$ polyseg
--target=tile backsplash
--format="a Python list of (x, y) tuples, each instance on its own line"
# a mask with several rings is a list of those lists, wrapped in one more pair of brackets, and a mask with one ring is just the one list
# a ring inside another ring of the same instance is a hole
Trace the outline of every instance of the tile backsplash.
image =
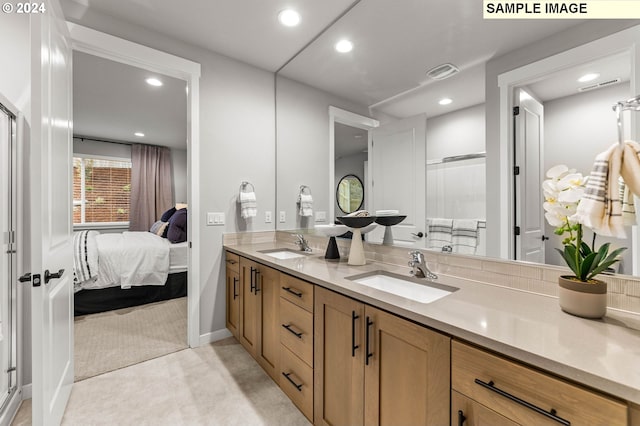
[[(568, 268), (472, 256), (435, 252), (423, 250), (430, 269), (434, 272), (479, 281), (485, 283), (554, 297), (558, 297), (558, 276), (570, 273)], [(640, 280), (630, 276), (599, 275), (598, 278), (608, 282), (608, 307), (640, 314)], [(224, 244), (246, 244), (270, 242), (277, 242), (281, 244), (289, 244), (295, 248), (291, 231), (268, 231), (266, 232), (227, 234), (224, 237)], [(407, 266), (409, 248), (364, 243), (366, 259), (401, 266)], [(303, 231), (312, 249), (324, 252), (327, 244), (327, 237)], [(351, 240), (337, 239), (338, 245), (342, 257), (348, 257)]]

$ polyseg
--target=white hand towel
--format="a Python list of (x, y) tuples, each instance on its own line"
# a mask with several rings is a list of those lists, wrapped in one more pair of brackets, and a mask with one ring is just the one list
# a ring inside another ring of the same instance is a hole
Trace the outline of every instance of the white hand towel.
[(452, 229), (453, 219), (434, 218), (429, 220), (428, 230), (428, 247), (432, 249), (441, 249), (446, 245), (452, 245)]
[(467, 254), (475, 254), (478, 243), (478, 220), (470, 219), (454, 219), (452, 226), (452, 247), (454, 253)]
[(308, 194), (299, 194), (298, 200), (299, 208), (299, 215), (304, 217), (308, 217), (313, 215), (313, 200), (312, 195)]
[(257, 205), (255, 192), (240, 192), (239, 196), (239, 200), (241, 209), (241, 217), (245, 219), (257, 216)]
[(621, 170), (621, 177), (623, 181), (621, 192), (623, 192), (623, 216), (625, 225), (636, 225), (636, 214), (634, 202), (634, 194), (640, 197), (640, 144), (632, 141), (627, 141), (624, 147)]
[(590, 175), (585, 188), (585, 192), (577, 208), (575, 218), (581, 223), (591, 228), (597, 233), (604, 236), (612, 236), (618, 238), (625, 238), (626, 234), (623, 226), (622, 209), (622, 203), (619, 196), (619, 189), (618, 178), (621, 172), (622, 152), (617, 142), (606, 151), (597, 155)]

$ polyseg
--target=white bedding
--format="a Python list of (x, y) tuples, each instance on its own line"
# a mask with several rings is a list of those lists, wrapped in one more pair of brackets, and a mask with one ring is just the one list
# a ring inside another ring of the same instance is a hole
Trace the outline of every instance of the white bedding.
[(125, 289), (133, 286), (152, 285), (164, 285), (169, 271), (169, 255), (171, 243), (167, 240), (149, 232), (125, 232), (121, 234), (101, 234), (96, 237), (99, 258), (97, 280), (82, 283), (81, 287), (85, 289), (92, 289), (118, 286)]
[(174, 243), (169, 245), (170, 251), (169, 257), (170, 258), (169, 274), (175, 273), (187, 271), (188, 267), (188, 242), (183, 242), (181, 243)]

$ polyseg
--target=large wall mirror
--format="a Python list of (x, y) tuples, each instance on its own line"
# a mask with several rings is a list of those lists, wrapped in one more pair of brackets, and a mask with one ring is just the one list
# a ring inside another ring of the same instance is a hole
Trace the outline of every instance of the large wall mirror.
[[(276, 75), (277, 127), (277, 208), (287, 219), (278, 223), (276, 229), (293, 230), (331, 222), (341, 212), (336, 205), (336, 181), (349, 172), (336, 173), (337, 139), (332, 141), (336, 123), (330, 113), (332, 106), (378, 122), (359, 137), (360, 142), (367, 138), (367, 150), (360, 148), (365, 194), (364, 208), (371, 210), (397, 210), (406, 217), (402, 232), (394, 232), (395, 244), (439, 251), (443, 246), (429, 240), (429, 226), (456, 221), (459, 226), (473, 226), (477, 231), (477, 246), (459, 253), (560, 264), (554, 249), (560, 245), (540, 210), (537, 219), (545, 239), (540, 238), (541, 257), (532, 260), (523, 255), (513, 232), (524, 210), (539, 204), (544, 171), (556, 164), (565, 164), (588, 175), (595, 156), (617, 139), (615, 115), (610, 107), (616, 102), (636, 95), (639, 67), (634, 64), (640, 39), (640, 27), (607, 20), (597, 40), (587, 28), (590, 22), (548, 21), (483, 21), (480, 3), (443, 2), (436, 10), (427, 2), (406, 2), (391, 13), (383, 0), (360, 2), (322, 34)], [(506, 110), (520, 103), (515, 94), (524, 91), (544, 107), (537, 149), (523, 152), (516, 149), (512, 138), (506, 142), (497, 136), (486, 140), (490, 125), (498, 128), (500, 136), (513, 134), (513, 118)], [(304, 225), (295, 212), (296, 188), (303, 183), (314, 189), (314, 220)], [(634, 250), (636, 230), (629, 228), (629, 240), (614, 242), (629, 248), (618, 272), (631, 275), (640, 253)], [(532, 161), (533, 152), (538, 156), (537, 166), (520, 164), (520, 179), (526, 182), (526, 191), (516, 194), (524, 204), (514, 203), (513, 155), (522, 155), (518, 161)], [(426, 71), (450, 62), (460, 70), (452, 76), (441, 80), (431, 78)], [(570, 35), (563, 51), (542, 40), (563, 31)], [(342, 37), (353, 40), (353, 51), (339, 55), (333, 47)], [(535, 59), (523, 59), (524, 47), (536, 43)], [(634, 139), (638, 120), (628, 115), (628, 135)], [(383, 229), (366, 236), (372, 242), (382, 241)], [(576, 81), (590, 72), (599, 74), (593, 81)], [(566, 53), (565, 57), (552, 61), (548, 58)], [(514, 73), (508, 82), (502, 74)]]

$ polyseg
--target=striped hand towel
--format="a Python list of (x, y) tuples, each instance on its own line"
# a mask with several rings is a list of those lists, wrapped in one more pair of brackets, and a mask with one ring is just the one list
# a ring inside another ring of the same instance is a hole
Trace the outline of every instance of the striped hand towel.
[(475, 254), (478, 243), (478, 220), (470, 219), (454, 219), (452, 227), (452, 247), (454, 253), (467, 254)]
[(244, 219), (257, 216), (257, 208), (256, 197), (255, 192), (240, 192), (239, 197), (240, 206), (241, 210), (241, 217)]
[(438, 218), (428, 219), (428, 248), (441, 250), (443, 246), (452, 244), (452, 230), (453, 220), (451, 219)]
[(618, 179), (621, 171), (622, 153), (618, 143), (614, 143), (608, 150), (597, 155), (590, 175), (585, 188), (585, 192), (577, 208), (576, 219), (581, 223), (589, 227), (599, 234), (605, 236), (612, 236), (618, 238), (625, 238), (626, 234), (623, 226), (622, 209), (622, 203), (620, 199)]

